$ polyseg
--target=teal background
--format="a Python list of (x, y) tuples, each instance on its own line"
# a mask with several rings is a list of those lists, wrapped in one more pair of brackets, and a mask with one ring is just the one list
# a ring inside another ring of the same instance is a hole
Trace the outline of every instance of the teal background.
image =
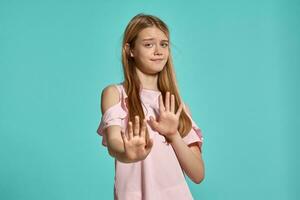
[(100, 93), (106, 85), (122, 81), (122, 71), (120, 58), (122, 34), (129, 20), (138, 13), (142, 12), (158, 16), (168, 24), (171, 34), (171, 47), (182, 98), (189, 104), (194, 119), (203, 132), (204, 139), (203, 152), (206, 174), (205, 180), (199, 185), (187, 180), (195, 199), (206, 200), (295, 200), (300, 198), (299, 185), (299, 127), (300, 117), (299, 113), (300, 21), (300, 1), (285, 0), (227, 1), (216, 0), (212, 1), (95, 1), (90, 0), (72, 1), (5, 1), (0, 2), (0, 145), (0, 200), (52, 200), (113, 199), (114, 161), (101, 144), (101, 138), (95, 133), (101, 116), (100, 107)]

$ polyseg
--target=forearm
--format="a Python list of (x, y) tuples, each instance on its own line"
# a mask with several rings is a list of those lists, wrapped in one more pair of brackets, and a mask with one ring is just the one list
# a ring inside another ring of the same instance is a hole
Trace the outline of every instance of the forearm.
[(126, 155), (125, 156), (124, 144), (118, 140), (113, 140), (109, 142), (108, 147), (108, 151), (110, 155), (119, 161), (125, 163), (130, 163), (135, 162), (135, 161), (128, 159)]
[(173, 138), (172, 137), (171, 144), (176, 154), (181, 167), (188, 176), (190, 177), (192, 181), (196, 183), (200, 183), (204, 177), (204, 165), (201, 154), (200, 155), (200, 159), (195, 155), (193, 151), (189, 148), (183, 140), (178, 132), (177, 133)]

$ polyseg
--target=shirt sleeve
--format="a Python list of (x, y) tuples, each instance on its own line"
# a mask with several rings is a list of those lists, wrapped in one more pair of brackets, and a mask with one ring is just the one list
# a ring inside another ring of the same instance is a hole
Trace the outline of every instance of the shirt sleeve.
[(107, 109), (105, 113), (102, 115), (100, 123), (98, 127), (97, 132), (101, 137), (102, 135), (102, 144), (103, 146), (107, 146), (107, 140), (105, 136), (104, 131), (107, 127), (114, 125), (118, 125), (122, 127), (123, 123), (123, 120), (126, 118), (127, 114), (127, 109), (126, 109), (123, 101), (119, 101), (118, 103)]
[(192, 118), (190, 114), (188, 112), (187, 114), (190, 119), (192, 123), (192, 127), (189, 133), (184, 137), (183, 136), (183, 141), (188, 145), (192, 144), (193, 143), (197, 143), (199, 147), (201, 152), (202, 152), (202, 146), (204, 138), (203, 139), (202, 131), (195, 122)]

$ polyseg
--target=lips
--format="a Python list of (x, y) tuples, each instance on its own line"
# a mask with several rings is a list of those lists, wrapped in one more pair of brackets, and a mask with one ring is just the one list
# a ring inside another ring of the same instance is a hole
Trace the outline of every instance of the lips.
[(160, 59), (151, 59), (151, 61), (157, 61), (158, 62), (164, 60), (162, 58)]

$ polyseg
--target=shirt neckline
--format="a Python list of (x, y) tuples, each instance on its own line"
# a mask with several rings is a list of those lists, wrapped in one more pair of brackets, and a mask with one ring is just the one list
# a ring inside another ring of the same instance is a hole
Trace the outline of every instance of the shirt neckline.
[(158, 90), (147, 89), (145, 88), (142, 88), (142, 91), (146, 92), (157, 93), (158, 94), (162, 92)]
[[(144, 88), (141, 88), (142, 93), (143, 92), (147, 92), (145, 93), (149, 92), (147, 93), (161, 94), (161, 91), (157, 90), (148, 89)], [(125, 89), (123, 83), (119, 84), (122, 86), (124, 93), (125, 91)], [(127, 96), (127, 95), (125, 92), (126, 96)]]

